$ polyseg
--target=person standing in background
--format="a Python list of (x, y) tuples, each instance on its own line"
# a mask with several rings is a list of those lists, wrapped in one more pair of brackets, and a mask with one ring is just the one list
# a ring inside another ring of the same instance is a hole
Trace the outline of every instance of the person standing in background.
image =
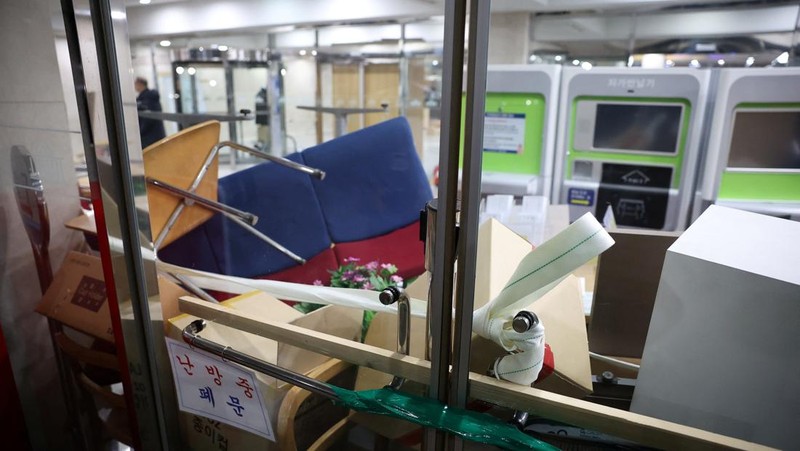
[[(146, 111), (161, 112), (160, 96), (156, 90), (148, 89), (148, 84), (147, 80), (141, 77), (137, 77), (134, 83), (135, 89), (138, 94), (137, 99), (137, 111)], [(142, 148), (145, 148), (166, 136), (163, 121), (159, 120), (139, 117), (139, 125)]]

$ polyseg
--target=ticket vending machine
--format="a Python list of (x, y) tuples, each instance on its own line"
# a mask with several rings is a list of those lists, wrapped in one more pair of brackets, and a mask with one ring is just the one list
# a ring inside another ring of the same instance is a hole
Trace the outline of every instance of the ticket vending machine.
[(562, 75), (553, 203), (569, 204), (571, 222), (589, 211), (602, 219), (610, 205), (618, 226), (665, 230), (683, 230), (687, 224), (695, 176), (710, 79), (710, 71), (684, 68), (662, 69), (618, 68), (565, 68)]
[(696, 218), (712, 203), (796, 220), (800, 220), (800, 68), (746, 68), (720, 70), (716, 98), (708, 140), (708, 150), (693, 213)]
[(557, 104), (561, 67), (557, 65), (490, 65), (487, 71), (487, 79), (483, 145), (482, 194), (509, 194), (517, 196), (534, 195), (551, 197), (553, 159), (557, 118)]

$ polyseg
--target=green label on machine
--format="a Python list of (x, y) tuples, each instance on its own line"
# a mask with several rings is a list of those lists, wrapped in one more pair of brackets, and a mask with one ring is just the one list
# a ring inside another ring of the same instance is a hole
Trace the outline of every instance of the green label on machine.
[(730, 139), (728, 160), (720, 182), (718, 198), (726, 200), (792, 202), (800, 201), (800, 172), (797, 165), (797, 159), (792, 157), (792, 146), (798, 137), (797, 121), (800, 116), (800, 103), (764, 103), (744, 102), (735, 106), (733, 126), (738, 127), (732, 130)]
[[(483, 171), (537, 175), (541, 174), (545, 102), (543, 94), (529, 93), (499, 93), (489, 92), (486, 99), (484, 122)], [(462, 107), (462, 122), (461, 149), (464, 144), (463, 126), (466, 109)], [(465, 105), (465, 99), (462, 95), (462, 106)]]
[(749, 201), (800, 201), (800, 173), (754, 173), (725, 171), (722, 175), (718, 198), (723, 199)]

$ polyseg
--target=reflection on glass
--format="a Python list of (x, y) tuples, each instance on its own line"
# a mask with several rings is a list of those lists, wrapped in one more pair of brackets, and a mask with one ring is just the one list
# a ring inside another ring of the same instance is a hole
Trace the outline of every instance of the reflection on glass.
[(782, 111), (778, 112), (764, 111), (738, 111), (735, 116), (728, 163), (728, 167), (737, 168), (780, 169), (800, 170), (800, 111)]

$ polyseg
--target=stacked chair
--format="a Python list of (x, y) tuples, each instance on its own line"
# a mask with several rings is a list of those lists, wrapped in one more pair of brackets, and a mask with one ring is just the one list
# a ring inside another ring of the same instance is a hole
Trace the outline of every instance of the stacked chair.
[(311, 283), (318, 279), (327, 284), (330, 278), (329, 270), (335, 269), (351, 257), (358, 258), (363, 262), (375, 260), (396, 265), (400, 276), (407, 278), (424, 273), (424, 253), (419, 231), (419, 213), (433, 196), (415, 148), (407, 119), (400, 117), (351, 133), (287, 157), (290, 161), (323, 171), (326, 175), (321, 181), (284, 165), (267, 162), (219, 179), (216, 196), (218, 201), (232, 208), (250, 213), (260, 218), (254, 227), (261, 234), (269, 237), (302, 259), (304, 263), (266, 242), (225, 215), (216, 214), (184, 235), (158, 249), (160, 260), (191, 268), (233, 276)]

